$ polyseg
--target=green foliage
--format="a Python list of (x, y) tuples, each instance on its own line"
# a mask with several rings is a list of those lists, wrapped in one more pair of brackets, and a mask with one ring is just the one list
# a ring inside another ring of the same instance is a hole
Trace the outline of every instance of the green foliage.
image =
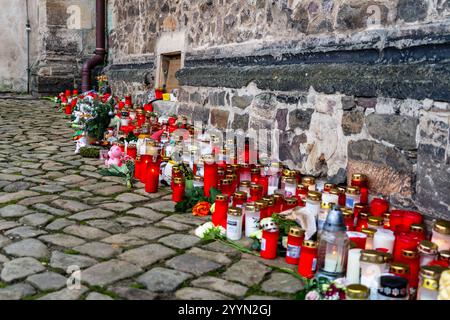
[(80, 149), (80, 155), (84, 158), (97, 158), (98, 160), (100, 152), (98, 148), (82, 147)]
[(128, 161), (125, 163), (120, 167), (116, 165), (112, 165), (108, 168), (99, 170), (99, 173), (104, 176), (113, 176), (122, 177), (125, 179), (127, 187), (130, 189), (133, 187), (133, 184), (135, 166), (134, 161)]
[(111, 120), (111, 116), (108, 114), (114, 110), (113, 104), (110, 102), (106, 103), (102, 103), (99, 99), (95, 99), (93, 103), (94, 114), (94, 118), (91, 119), (86, 122), (85, 128), (89, 136), (97, 139), (98, 140), (102, 140)]
[(132, 141), (138, 141), (138, 137), (135, 135), (133, 131), (131, 131), (128, 135), (126, 139), (125, 139), (129, 144)]
[(273, 214), (272, 217), (273, 221), (278, 225), (280, 232), (280, 237), (285, 236), (287, 236), (291, 227), (295, 226), (299, 226), (298, 225), (295, 221), (289, 220), (286, 219), (277, 214)]
[(210, 197), (205, 197), (203, 188), (199, 187), (192, 187), (192, 180), (186, 180), (186, 190), (184, 200), (176, 204), (175, 209), (176, 212), (187, 212), (191, 210), (197, 203), (202, 201), (206, 201), (212, 204), (214, 203), (216, 198), (217, 194), (220, 194), (220, 191), (213, 187), (211, 187), (210, 192)]

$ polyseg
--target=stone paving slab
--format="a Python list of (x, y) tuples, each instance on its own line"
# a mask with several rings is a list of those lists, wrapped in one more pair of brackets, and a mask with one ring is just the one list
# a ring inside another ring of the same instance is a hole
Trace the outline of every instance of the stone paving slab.
[[(101, 177), (97, 170), (105, 165), (101, 160), (84, 158), (74, 153), (73, 130), (66, 127), (67, 118), (48, 102), (27, 100), (0, 100), (0, 279), (0, 299), (14, 300), (36, 298), (43, 300), (111, 300), (110, 296), (96, 289), (98, 285), (113, 293), (115, 298), (130, 300), (178, 299), (267, 299), (292, 298), (302, 284), (290, 275), (272, 271), (272, 267), (296, 269), (281, 258), (270, 261), (242, 253), (217, 241), (205, 244), (193, 234), (195, 229), (211, 217), (195, 217), (190, 213), (175, 213), (170, 188), (162, 186), (156, 194), (146, 194), (143, 183), (137, 182), (134, 189), (127, 189), (121, 177)], [(80, 267), (83, 287), (79, 290), (67, 289), (68, 267)], [(244, 239), (238, 243), (248, 246), (252, 242)], [(257, 293), (249, 288), (258, 287)]]

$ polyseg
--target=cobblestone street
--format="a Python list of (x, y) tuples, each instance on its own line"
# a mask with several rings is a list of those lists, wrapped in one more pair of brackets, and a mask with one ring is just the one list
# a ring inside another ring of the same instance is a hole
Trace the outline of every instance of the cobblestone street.
[[(274, 271), (273, 266), (292, 268), (281, 259), (270, 261), (244, 254), (218, 242), (204, 243), (194, 235), (195, 228), (207, 220), (194, 217), (191, 213), (173, 214), (174, 204), (170, 199), (170, 190), (161, 188), (159, 194), (145, 194), (142, 184), (137, 184), (133, 190), (127, 190), (121, 178), (101, 176), (98, 171), (102, 164), (99, 160), (83, 158), (74, 154), (75, 145), (71, 138), (73, 131), (67, 124), (68, 119), (49, 102), (26, 100), (0, 100), (0, 299), (83, 299), (90, 300), (133, 299), (292, 299), (303, 284), (291, 275)], [(66, 284), (70, 276), (67, 272), (68, 266), (78, 266), (81, 270), (81, 289), (69, 289)]]

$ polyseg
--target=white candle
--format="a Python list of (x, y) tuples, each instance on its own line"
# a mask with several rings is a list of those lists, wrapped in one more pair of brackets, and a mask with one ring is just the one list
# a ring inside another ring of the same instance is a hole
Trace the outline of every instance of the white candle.
[(347, 271), (346, 276), (347, 284), (359, 284), (360, 280), (360, 261), (361, 251), (363, 250), (356, 248), (358, 249), (353, 249), (349, 250), (348, 256)]
[(338, 196), (338, 195), (327, 193), (323, 193), (322, 196), (322, 202), (327, 203), (331, 203), (338, 204), (339, 197)]
[(339, 258), (338, 258), (337, 254), (331, 253), (330, 254), (326, 254), (325, 259), (325, 261), (324, 270), (328, 272), (336, 272), (337, 267), (339, 262)]
[(376, 249), (387, 249), (389, 253), (393, 253), (394, 244), (395, 240), (395, 236), (392, 230), (383, 229), (377, 231), (374, 236), (373, 247)]

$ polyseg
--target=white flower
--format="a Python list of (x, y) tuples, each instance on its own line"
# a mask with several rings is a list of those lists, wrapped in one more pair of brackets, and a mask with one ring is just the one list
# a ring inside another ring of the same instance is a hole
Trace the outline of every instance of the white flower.
[(250, 238), (261, 240), (262, 238), (262, 230), (258, 230), (250, 234)]
[(313, 291), (308, 292), (305, 297), (305, 300), (320, 300), (320, 295), (317, 291), (313, 290)]
[(215, 203), (213, 203), (210, 208), (210, 211), (212, 215), (215, 211)]
[(195, 233), (195, 235), (199, 237), (200, 238), (204, 238), (205, 232), (206, 234), (209, 230), (214, 228), (215, 227), (213, 223), (212, 222), (208, 222), (196, 228)]
[(220, 234), (222, 235), (226, 235), (226, 229), (221, 226), (216, 227), (220, 230)]
[(345, 288), (346, 284), (346, 278), (338, 278), (340, 279), (336, 279), (333, 283), (337, 286), (336, 287), (340, 289)]

